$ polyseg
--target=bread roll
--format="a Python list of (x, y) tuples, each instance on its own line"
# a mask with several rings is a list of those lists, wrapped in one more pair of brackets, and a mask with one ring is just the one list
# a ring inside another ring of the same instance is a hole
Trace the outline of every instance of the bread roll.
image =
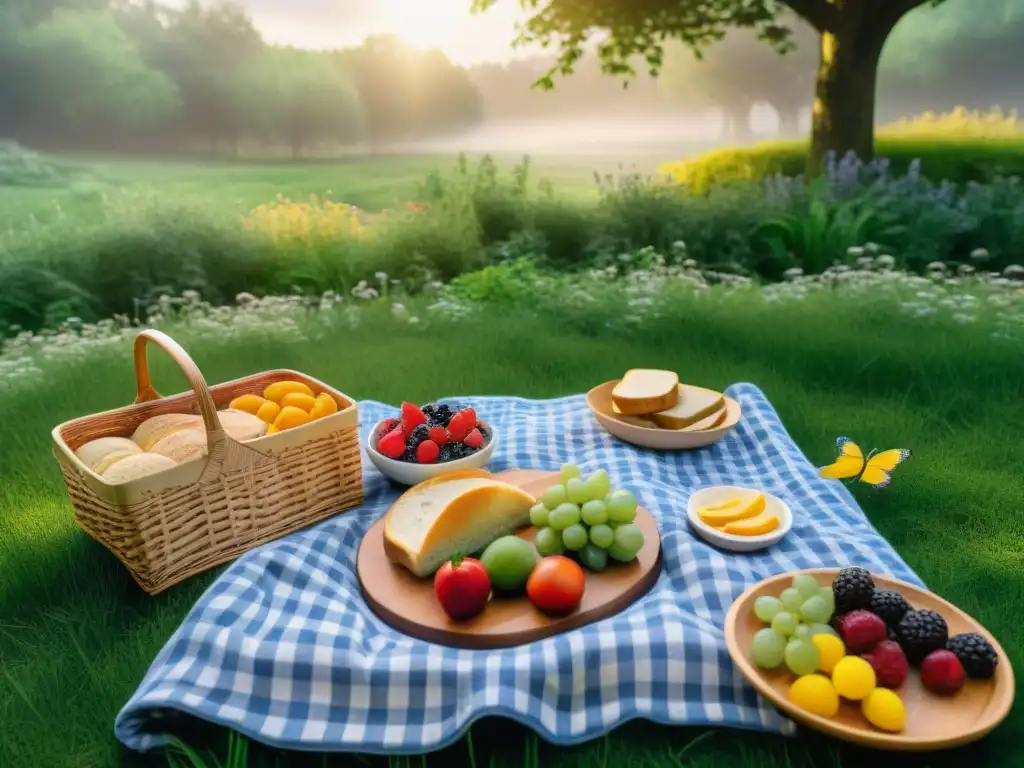
[(121, 459), (108, 468), (101, 476), (110, 484), (122, 484), (175, 467), (174, 461), (162, 455), (144, 452), (140, 452)]
[(384, 546), (387, 557), (392, 561), (403, 566), (420, 578), (428, 577), (457, 552), (468, 553), (479, 551), (494, 540), (529, 523), (530, 508), (537, 502), (530, 494), (517, 487), (496, 479), (485, 470), (469, 470), (440, 476), (414, 486), (399, 498), (386, 513), (384, 525)]
[(122, 437), (102, 437), (84, 444), (75, 451), (75, 456), (87, 467), (98, 474), (102, 474), (108, 467), (121, 458), (132, 454), (141, 452), (141, 448), (132, 440)]
[(239, 410), (231, 409), (226, 409), (218, 412), (218, 416), (226, 434), (236, 441), (244, 442), (258, 438), (266, 434), (268, 424), (256, 416)]
[(141, 423), (135, 431), (132, 438), (144, 451), (150, 451), (155, 444), (168, 435), (179, 430), (198, 427), (203, 428), (202, 417), (192, 414), (172, 413), (155, 416)]
[(207, 455), (208, 444), (206, 431), (201, 428), (189, 428), (172, 432), (161, 439), (150, 449), (151, 453), (162, 455), (172, 460), (178, 465)]

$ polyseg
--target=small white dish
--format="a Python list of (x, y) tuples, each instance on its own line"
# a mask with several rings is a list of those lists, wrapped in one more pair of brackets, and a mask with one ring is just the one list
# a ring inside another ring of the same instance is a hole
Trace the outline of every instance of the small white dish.
[(412, 463), (389, 458), (380, 453), (376, 447), (379, 440), (382, 436), (384, 420), (376, 425), (367, 438), (365, 449), (371, 461), (380, 472), (395, 482), (411, 486), (440, 475), (466, 470), (483, 468), (489, 461), (496, 445), (497, 435), (495, 428), (484, 422), (480, 422), (487, 430), (490, 436), (480, 450), (467, 457), (450, 461), (427, 464)]
[[(792, 511), (787, 504), (777, 497), (767, 492), (756, 489), (722, 485), (704, 488), (696, 491), (690, 496), (687, 509), (687, 514), (690, 525), (701, 538), (718, 548), (735, 552), (751, 552), (769, 547), (777, 543), (790, 531), (793, 521)], [(725, 533), (705, 523), (698, 515), (698, 510), (703, 507), (722, 503), (737, 496), (752, 496), (761, 492), (765, 498), (765, 510), (775, 514), (779, 520), (779, 526), (771, 532), (756, 536), (742, 536)]]

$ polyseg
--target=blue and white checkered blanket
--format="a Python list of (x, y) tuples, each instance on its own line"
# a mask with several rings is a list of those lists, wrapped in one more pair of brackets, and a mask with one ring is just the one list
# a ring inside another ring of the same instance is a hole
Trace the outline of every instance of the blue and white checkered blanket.
[[(594, 738), (633, 718), (690, 726), (723, 726), (785, 733), (789, 724), (757, 695), (731, 665), (723, 642), (723, 617), (731, 602), (753, 583), (778, 573), (802, 568), (856, 564), (915, 583), (921, 582), (869, 522), (842, 484), (822, 479), (790, 438), (763, 392), (747, 383), (728, 390), (744, 407), (739, 428), (715, 446), (696, 452), (661, 453), (635, 448), (615, 440), (597, 425), (581, 396), (542, 401), (505, 397), (464, 398), (483, 419), (499, 427), (500, 441), (490, 469), (556, 469), (565, 462), (578, 463), (585, 473), (604, 466), (616, 485), (633, 489), (658, 520), (663, 539), (664, 570), (648, 596), (613, 618), (529, 645), (498, 651), (456, 650), (409, 638), (382, 623), (363, 602), (354, 571), (361, 536), (384, 512), (399, 492), (364, 459), (365, 505), (242, 556), (210, 587), (165, 646), (116, 720), (115, 735), (129, 748), (143, 751), (163, 745), (162, 735), (181, 712), (216, 723), (273, 746), (306, 750), (402, 754), (431, 751), (457, 740), (475, 720), (492, 714), (523, 722), (554, 743), (571, 744)], [(717, 551), (692, 534), (685, 515), (690, 492), (713, 483), (762, 487), (787, 501), (794, 512), (794, 527), (782, 542), (766, 551), (741, 556)], [(393, 406), (362, 402), (361, 431), (396, 411)]]

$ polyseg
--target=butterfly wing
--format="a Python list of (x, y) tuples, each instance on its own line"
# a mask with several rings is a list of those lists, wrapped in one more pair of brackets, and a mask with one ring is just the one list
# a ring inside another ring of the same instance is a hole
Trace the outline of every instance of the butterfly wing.
[(879, 489), (886, 487), (890, 484), (892, 470), (912, 455), (911, 451), (907, 449), (891, 449), (874, 455), (869, 458), (860, 477), (860, 481)]
[(819, 474), (823, 477), (834, 479), (847, 479), (857, 477), (865, 467), (864, 456), (859, 446), (847, 437), (839, 437), (836, 444), (839, 454), (835, 462), (819, 470)]

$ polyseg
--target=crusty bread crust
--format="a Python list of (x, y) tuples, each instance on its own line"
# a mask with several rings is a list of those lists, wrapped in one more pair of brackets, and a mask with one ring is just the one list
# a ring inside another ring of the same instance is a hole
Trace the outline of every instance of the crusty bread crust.
[[(625, 374), (620, 382), (612, 390), (612, 402), (620, 414), (632, 416), (649, 414), (669, 409), (677, 404), (679, 396), (679, 378), (675, 372), (650, 369), (630, 369)], [(664, 390), (645, 393), (641, 395), (630, 394), (634, 380), (651, 373), (657, 373), (668, 382)]]

